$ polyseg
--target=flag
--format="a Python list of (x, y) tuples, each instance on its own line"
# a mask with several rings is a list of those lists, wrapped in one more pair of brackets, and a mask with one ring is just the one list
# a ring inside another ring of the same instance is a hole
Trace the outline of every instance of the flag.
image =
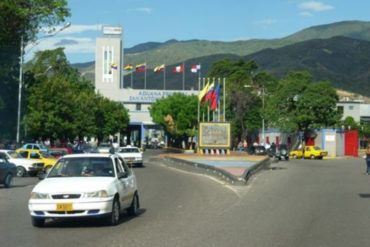
[(213, 91), (213, 93), (211, 99), (211, 110), (215, 111), (217, 109), (220, 93), (220, 89), (221, 87), (220, 82)]
[(165, 64), (163, 64), (154, 68), (154, 72), (157, 73), (163, 72), (165, 67)]
[(208, 90), (209, 84), (209, 83), (208, 81), (202, 90), (201, 90), (198, 96), (198, 100), (201, 101), (202, 101), (203, 97), (204, 97)]
[(128, 64), (124, 66), (124, 70), (129, 71), (133, 70), (133, 65), (132, 64)]
[(111, 69), (115, 69), (115, 71), (118, 67), (116, 63), (112, 63), (114, 64), (111, 64)]
[(192, 65), (191, 66), (191, 72), (193, 73), (197, 73), (201, 68), (200, 64), (194, 64)]
[(184, 64), (180, 65), (179, 65), (173, 68), (172, 71), (174, 73), (180, 73), (184, 72)]
[(135, 70), (137, 72), (145, 72), (146, 68), (146, 64), (145, 63), (143, 64), (136, 65)]
[(202, 101), (207, 102), (207, 101), (211, 102), (212, 97), (214, 89), (214, 82), (212, 82), (212, 83), (208, 88), (206, 93), (204, 97), (204, 100)]

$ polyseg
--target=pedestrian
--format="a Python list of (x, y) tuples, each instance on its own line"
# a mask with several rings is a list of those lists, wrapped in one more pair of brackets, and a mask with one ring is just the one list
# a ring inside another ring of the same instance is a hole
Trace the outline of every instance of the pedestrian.
[(366, 170), (366, 174), (369, 175), (370, 175), (370, 144), (368, 144), (366, 151), (366, 153), (365, 158), (367, 167)]

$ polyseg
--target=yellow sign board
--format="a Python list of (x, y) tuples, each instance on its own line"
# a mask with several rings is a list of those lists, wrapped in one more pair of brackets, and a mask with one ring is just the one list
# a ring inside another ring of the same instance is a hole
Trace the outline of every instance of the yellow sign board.
[(224, 122), (203, 122), (199, 124), (199, 147), (202, 148), (219, 148), (226, 149), (230, 148), (231, 144), (231, 132), (230, 123)]

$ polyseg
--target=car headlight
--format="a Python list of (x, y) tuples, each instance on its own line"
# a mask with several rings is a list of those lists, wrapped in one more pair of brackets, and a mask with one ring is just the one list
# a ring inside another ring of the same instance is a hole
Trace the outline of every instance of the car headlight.
[(84, 193), (82, 197), (85, 198), (105, 198), (109, 197), (108, 192), (105, 190), (100, 190), (98, 191), (88, 192)]
[(49, 194), (45, 193), (31, 192), (30, 199), (50, 199), (50, 198)]

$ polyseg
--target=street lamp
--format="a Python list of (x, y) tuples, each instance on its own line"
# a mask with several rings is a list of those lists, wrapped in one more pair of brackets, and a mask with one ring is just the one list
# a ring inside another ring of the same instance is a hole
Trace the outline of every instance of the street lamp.
[[(262, 110), (263, 112), (261, 118), (262, 116), (262, 134), (261, 132), (263, 143), (265, 143), (265, 121), (264, 116), (265, 100), (265, 87), (263, 84), (261, 87), (262, 106)], [(255, 86), (249, 85), (244, 85), (245, 88), (256, 88)]]
[[(20, 49), (20, 55), (19, 66), (20, 66), (19, 73), (19, 85), (18, 100), (17, 119), (17, 126), (16, 139), (16, 143), (19, 144), (20, 142), (20, 129), (21, 109), (22, 92), (23, 82), (23, 74), (24, 54), (24, 48), (25, 46), (24, 41), (24, 37), (22, 34), (21, 38)], [(71, 26), (71, 25), (70, 21), (58, 30), (53, 33), (47, 35), (40, 38), (38, 39), (40, 40), (46, 38), (51, 37)], [(47, 71), (51, 69), (50, 65)]]

